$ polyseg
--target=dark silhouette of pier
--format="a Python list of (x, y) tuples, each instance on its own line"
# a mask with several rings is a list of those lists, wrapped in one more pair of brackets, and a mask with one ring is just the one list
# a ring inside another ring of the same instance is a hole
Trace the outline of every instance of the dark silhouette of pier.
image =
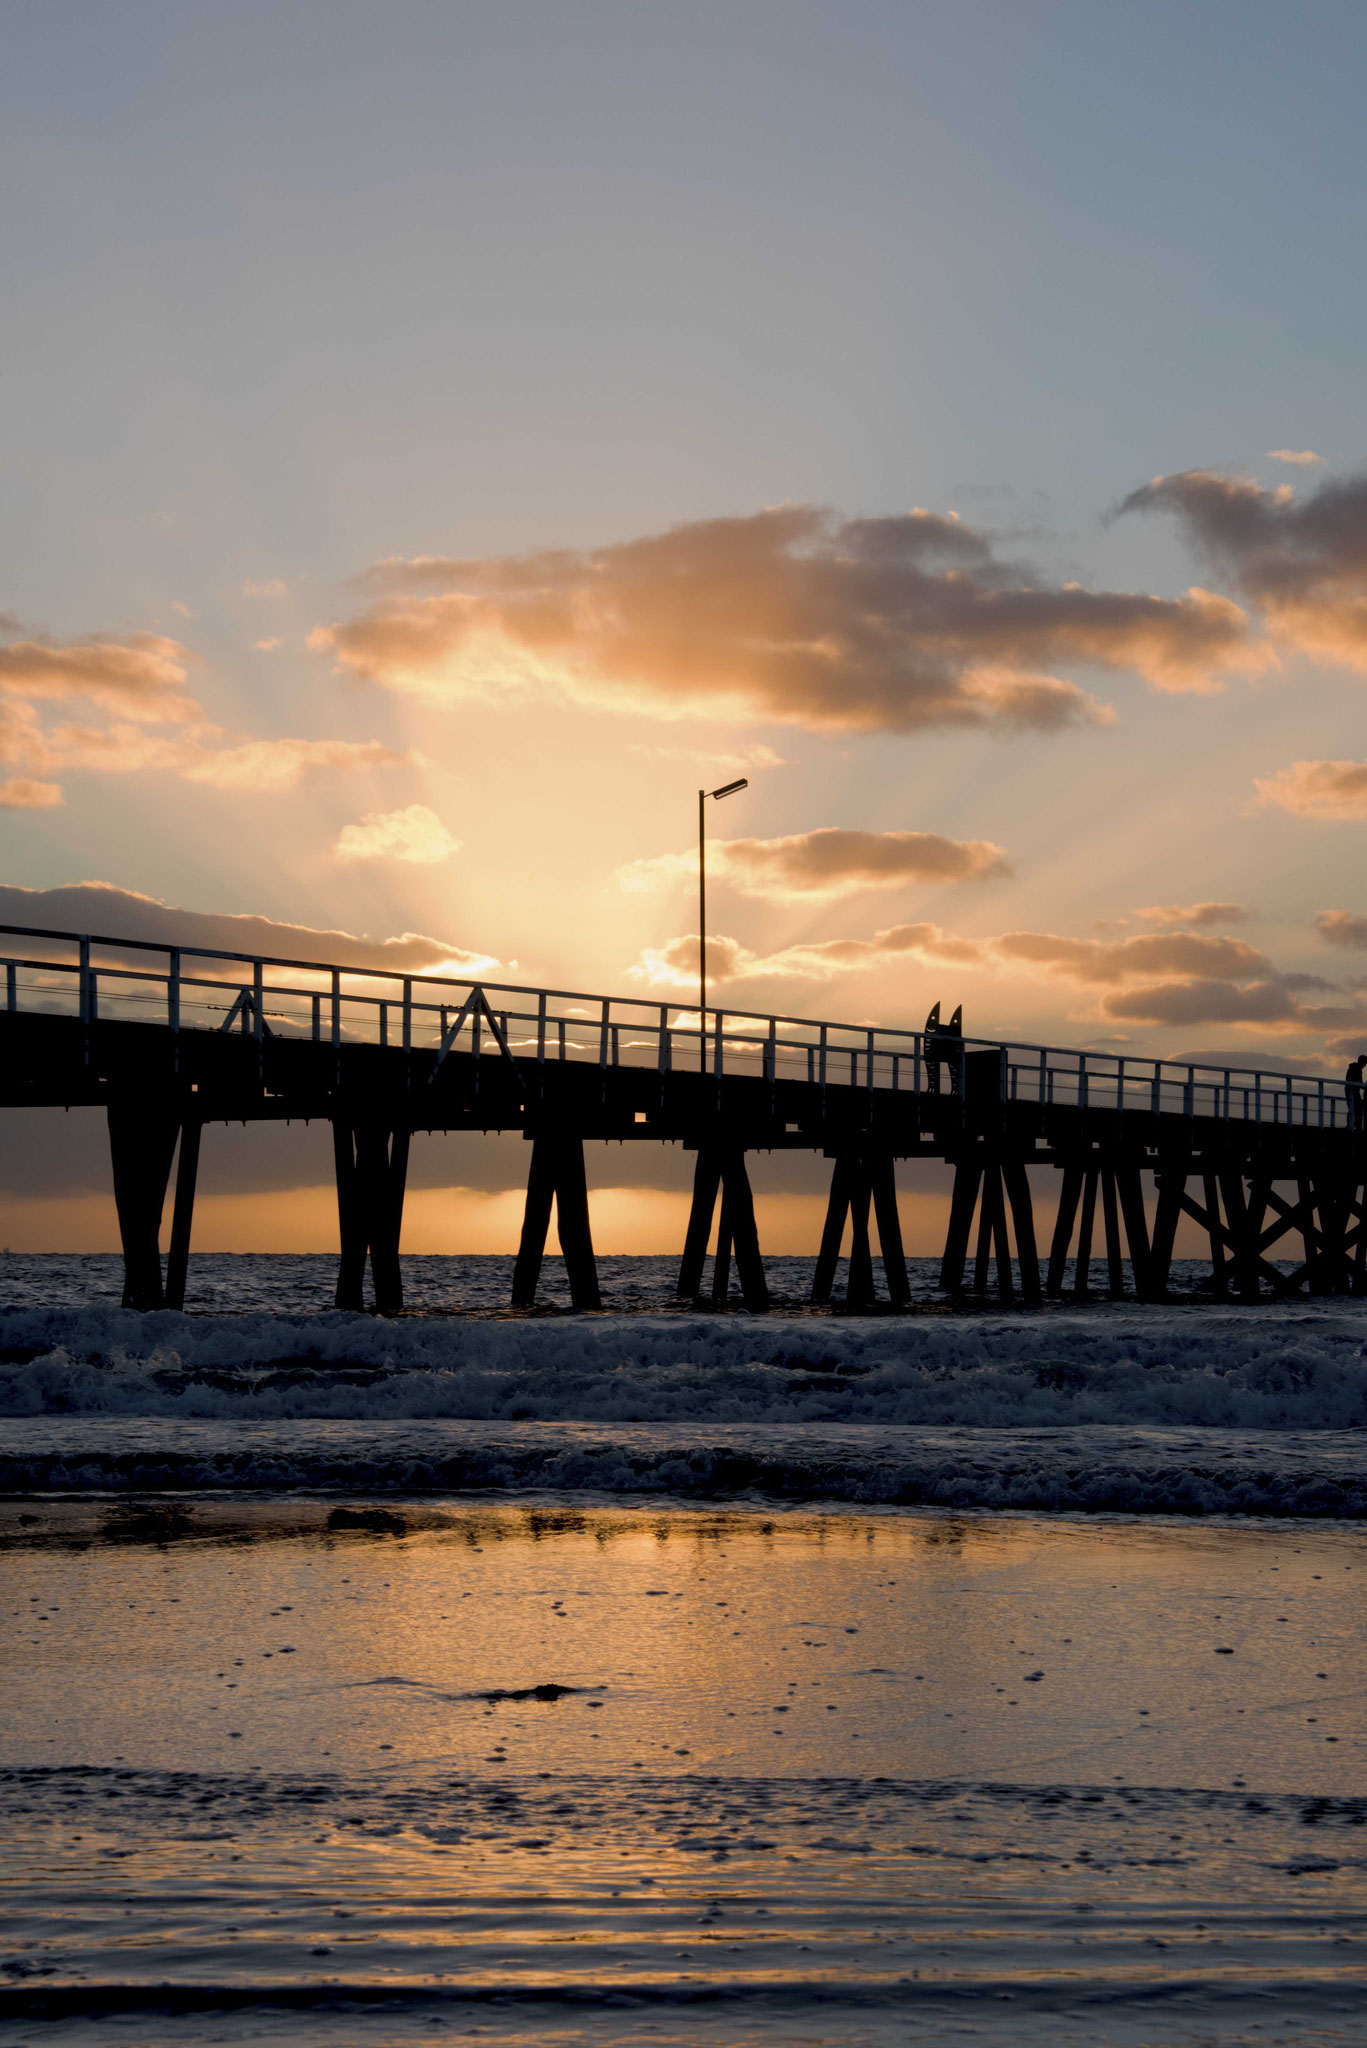
[[(1064, 1292), (1085, 1299), (1100, 1262), (1105, 1293), (1142, 1301), (1165, 1300), (1178, 1222), (1192, 1217), (1209, 1243), (1208, 1299), (1367, 1292), (1367, 1144), (1343, 1084), (1278, 1072), (1172, 1063), (1125, 1056), (711, 1009), (705, 1019), (671, 1004), (163, 946), (109, 936), (0, 925), (7, 952), (0, 1024), (0, 1104), (106, 1109), (129, 1308), (183, 1307), (202, 1129), (217, 1122), (325, 1119), (333, 1129), (341, 1246), (336, 1306), (362, 1309), (367, 1262), (377, 1312), (403, 1309), (399, 1248), (410, 1137), (416, 1131), (518, 1131), (530, 1142), (526, 1208), (511, 1303), (532, 1307), (553, 1211), (575, 1307), (601, 1306), (584, 1166), (585, 1140), (679, 1143), (696, 1154), (693, 1196), (677, 1291), (696, 1299), (715, 1220), (714, 1302), (727, 1300), (732, 1263), (745, 1307), (762, 1311), (770, 1301), (746, 1162), (750, 1152), (804, 1149), (831, 1161), (830, 1197), (810, 1298), (831, 1302), (845, 1228), (852, 1238), (844, 1301), (852, 1309), (874, 1304), (874, 1234), (893, 1306), (910, 1299), (894, 1181), (896, 1160), (938, 1158), (955, 1170), (940, 1288), (1032, 1303)], [(1043, 1263), (1034, 1221), (1030, 1168), (1061, 1176), (1056, 1225)], [(174, 1198), (165, 1274), (159, 1236), (174, 1170)]]

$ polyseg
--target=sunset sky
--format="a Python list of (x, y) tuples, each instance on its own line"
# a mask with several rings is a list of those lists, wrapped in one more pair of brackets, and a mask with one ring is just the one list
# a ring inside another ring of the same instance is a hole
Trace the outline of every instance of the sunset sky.
[[(1367, 455), (1362, 432), (1365, 11), (1325, 0), (1147, 0), (657, 4), (42, 3), (9, 9), (0, 84), (4, 325), (0, 364), (0, 917), (13, 921), (169, 930), (157, 907), (259, 919), (250, 942), (289, 954), (322, 930), (377, 944), (410, 933), (415, 965), (481, 960), (491, 978), (607, 992), (689, 993), (696, 963), (696, 788), (744, 774), (750, 788), (714, 813), (713, 986), (735, 1007), (916, 1025), (938, 997), (980, 1034), (1338, 1071), (1367, 1035)], [(206, 1138), (200, 1246), (328, 1248), (335, 1236), (325, 1131)], [(98, 1124), (5, 1116), (0, 1234), (18, 1249), (109, 1248), (117, 1242)], [(515, 1238), (521, 1141), (448, 1140), (415, 1154), (411, 1249), (505, 1249)], [(680, 1234), (685, 1159), (591, 1159), (603, 1249), (671, 1249)], [(775, 1161), (756, 1173), (771, 1248), (814, 1246), (819, 1174)], [(936, 1183), (906, 1182), (912, 1248), (935, 1239)]]

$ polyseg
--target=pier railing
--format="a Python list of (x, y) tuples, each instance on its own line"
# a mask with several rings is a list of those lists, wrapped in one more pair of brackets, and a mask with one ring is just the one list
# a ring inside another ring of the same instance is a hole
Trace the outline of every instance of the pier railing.
[(696, 1007), (642, 997), (608, 997), (450, 976), (258, 956), (108, 936), (0, 924), (5, 1011), (82, 1020), (122, 1019), (161, 1025), (174, 1033), (224, 1031), (341, 1046), (368, 1044), (435, 1053), (463, 1052), (539, 1065), (560, 1062), (798, 1081), (830, 1088), (922, 1094), (952, 1091), (1004, 1101), (1346, 1130), (1352, 1121), (1344, 1085), (1323, 1077), (947, 1035), (728, 1009), (708, 1010), (704, 1034)]

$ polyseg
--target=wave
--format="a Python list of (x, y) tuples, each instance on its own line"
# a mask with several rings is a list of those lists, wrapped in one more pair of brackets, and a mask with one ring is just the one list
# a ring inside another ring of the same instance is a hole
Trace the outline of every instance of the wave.
[(1270, 1309), (1148, 1308), (1127, 1311), (805, 1320), (694, 1315), (528, 1319), (422, 1318), (389, 1322), (362, 1315), (137, 1315), (102, 1306), (16, 1310), (0, 1317), (0, 1415), (296, 1419), (870, 1424), (1020, 1429), (1101, 1424), (1265, 1431), (1343, 1431), (1367, 1426), (1367, 1309), (1348, 1305)]
[[(833, 1506), (1198, 1516), (1367, 1518), (1367, 1444), (1359, 1433), (1280, 1433), (1133, 1430), (1104, 1426), (1019, 1432), (859, 1425), (647, 1424), (302, 1421), (201, 1422), (165, 1419), (59, 1418), (0, 1424), (0, 1491), (9, 1494), (320, 1493), (415, 1500), (473, 1494), (829, 1504)], [(201, 1533), (194, 1513), (181, 1527), (154, 1513), (103, 1529), (109, 1540), (164, 1540)], [(329, 1525), (401, 1536), (412, 1518), (385, 1509)]]

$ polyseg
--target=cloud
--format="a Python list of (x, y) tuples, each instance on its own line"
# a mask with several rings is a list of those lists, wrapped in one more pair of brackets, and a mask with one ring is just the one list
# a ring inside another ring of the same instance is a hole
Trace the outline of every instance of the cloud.
[(443, 703), (474, 697), (498, 703), (548, 695), (662, 717), (704, 714), (733, 721), (778, 720), (824, 730), (901, 731), (941, 726), (1048, 729), (1102, 721), (1109, 715), (1073, 681), (1054, 673), (1059, 665), (1137, 671), (1160, 690), (1206, 690), (1253, 659), (1244, 612), (1227, 598), (1194, 588), (1179, 599), (1059, 585), (997, 557), (988, 538), (956, 518), (923, 512), (842, 521), (819, 507), (785, 506), (746, 516), (689, 523), (649, 537), (592, 550), (467, 559), (427, 557), (381, 563), (364, 578), (375, 599), (356, 616), (316, 628), (308, 643), (350, 674)]
[(280, 922), (256, 914), (208, 913), (177, 908), (152, 897), (100, 882), (86, 881), (42, 890), (0, 884), (0, 922), (197, 948), (404, 973), (451, 971), (457, 975), (484, 974), (500, 965), (496, 957), (472, 951), (434, 937), (413, 933), (377, 940), (341, 931)]
[(242, 594), (251, 597), (274, 597), (286, 594), (288, 586), (282, 579), (272, 578), (258, 581), (248, 580), (242, 584)]
[[(899, 887), (911, 882), (960, 882), (1002, 877), (1012, 873), (1002, 848), (982, 840), (960, 841), (925, 832), (895, 831), (880, 833), (831, 827), (773, 839), (748, 838), (713, 842), (708, 847), (708, 872), (743, 895), (778, 901), (797, 901), (833, 897), (863, 889)], [(697, 854), (693, 850), (635, 862), (621, 872), (624, 887), (643, 889), (677, 876), (696, 876)]]
[(1367, 917), (1358, 916), (1343, 910), (1327, 910), (1319, 913), (1315, 920), (1315, 928), (1329, 945), (1343, 949), (1367, 949)]
[[(1199, 979), (1235, 983), (1278, 977), (1266, 956), (1242, 940), (1191, 933), (1144, 934), (1113, 942), (1018, 930), (977, 940), (947, 935), (938, 924), (924, 922), (896, 925), (864, 939), (839, 939), (798, 944), (764, 956), (750, 951), (731, 938), (708, 939), (710, 977), (714, 975), (713, 948), (717, 945), (716, 981), (774, 975), (820, 980), (868, 967), (891, 955), (912, 953), (929, 960), (1031, 969), (1052, 979), (1105, 988)], [(653, 984), (686, 984), (697, 976), (697, 934), (675, 938), (662, 947), (645, 951), (630, 974)]]
[(220, 788), (276, 791), (294, 788), (305, 774), (324, 769), (349, 770), (401, 763), (406, 758), (378, 742), (352, 742), (337, 740), (314, 740), (284, 737), (251, 741), (232, 748), (205, 750), (180, 770), (186, 779)]
[(1115, 943), (1073, 939), (1052, 934), (1010, 933), (986, 942), (993, 959), (1031, 965), (1045, 974), (1100, 988), (1098, 1015), (1110, 1021), (1167, 1025), (1230, 1024), (1275, 1031), (1322, 1031), (1351, 1021), (1357, 1010), (1306, 1006), (1300, 998), (1311, 992), (1335, 992), (1333, 984), (1314, 974), (1280, 973), (1266, 955), (1242, 940), (1190, 931), (1142, 934)]
[[(708, 937), (709, 981), (716, 987), (771, 978), (827, 982), (901, 957), (963, 968), (1029, 970), (1050, 980), (1074, 984), (1097, 992), (1094, 1020), (1165, 1025), (1233, 1024), (1270, 1032), (1339, 1030), (1367, 1016), (1362, 1006), (1309, 1007), (1300, 999), (1308, 992), (1334, 989), (1315, 975), (1280, 975), (1263, 954), (1239, 940), (1187, 932), (1140, 934), (1114, 943), (1040, 932), (1011, 932), (976, 940), (954, 937), (932, 922), (898, 925), (865, 937), (800, 944), (769, 954), (755, 953), (730, 936)], [(694, 933), (645, 951), (628, 974), (652, 988), (693, 989), (698, 975), (698, 940)]]
[(1256, 780), (1255, 785), (1262, 803), (1302, 816), (1330, 820), (1350, 820), (1367, 818), (1367, 762), (1336, 760), (1301, 760), (1269, 777)]
[(648, 759), (686, 761), (701, 768), (707, 780), (714, 783), (721, 777), (752, 771), (782, 767), (790, 764), (768, 745), (756, 743), (731, 752), (719, 752), (714, 748), (653, 745), (634, 743), (627, 751)]
[(1311, 450), (1295, 450), (1283, 448), (1267, 451), (1267, 458), (1292, 466), (1309, 467), (1321, 464), (1325, 458)]
[(1306, 1022), (1306, 1015), (1282, 981), (1275, 979), (1239, 985), (1223, 980), (1199, 979), (1139, 986), (1107, 995), (1102, 1002), (1103, 1013), (1111, 1019), (1179, 1025), (1214, 1023), (1263, 1025), (1291, 1025)]
[(59, 784), (20, 776), (10, 776), (0, 783), (0, 807), (21, 809), (45, 809), (59, 806), (65, 801)]
[(123, 717), (150, 722), (185, 719), (198, 709), (185, 692), (187, 653), (177, 641), (148, 633), (136, 633), (123, 639), (99, 634), (63, 643), (41, 636), (12, 639), (0, 645), (0, 692), (29, 701), (82, 696)]
[(1262, 615), (1273, 640), (1306, 653), (1367, 671), (1367, 477), (1325, 483), (1301, 499), (1289, 484), (1269, 490), (1247, 481), (1204, 470), (1158, 478), (1126, 499), (1120, 511), (1168, 510), (1175, 513), (1204, 558)]
[[(296, 787), (306, 773), (318, 770), (367, 768), (397, 763), (406, 758), (379, 743), (285, 738), (249, 741), (233, 747), (212, 747), (204, 742), (219, 731), (209, 725), (170, 735), (158, 734), (130, 724), (99, 727), (65, 724), (44, 733), (25, 728), (16, 744), (28, 762), (46, 769), (114, 773), (161, 771), (176, 773), (187, 780), (223, 789), (281, 791)], [(0, 728), (0, 758), (6, 743)]]
[(1207, 901), (1184, 906), (1174, 905), (1156, 905), (1139, 909), (1135, 914), (1145, 920), (1156, 924), (1198, 927), (1244, 923), (1249, 921), (1251, 913), (1242, 905), (1233, 902)]
[(1117, 941), (1075, 938), (1046, 933), (1011, 932), (989, 942), (997, 959), (1031, 966), (1086, 984), (1113, 984), (1159, 978), (1174, 979), (1195, 976), (1239, 982), (1273, 970), (1266, 956), (1242, 940), (1182, 932), (1143, 934)]
[(374, 812), (366, 814), (361, 821), (344, 827), (336, 843), (335, 855), (342, 860), (392, 859), (419, 865), (437, 864), (451, 858), (461, 846), (431, 809), (418, 803), (389, 813)]
[[(977, 942), (946, 936), (935, 923), (899, 925), (876, 933), (869, 939), (840, 939), (795, 945), (767, 955), (755, 953), (730, 936), (708, 934), (708, 983), (719, 987), (735, 981), (775, 977), (826, 981), (842, 974), (877, 964), (886, 957), (913, 954), (926, 960), (972, 962), (982, 959), (983, 950)], [(662, 948), (645, 948), (639, 961), (627, 970), (629, 977), (653, 987), (696, 987), (699, 973), (699, 939), (695, 932), (671, 939)]]
[(253, 651), (271, 652), (279, 649), (284, 643), (280, 637), (265, 637), (252, 643)]
[[(99, 634), (62, 644), (37, 634), (0, 644), (0, 762), (24, 772), (10, 778), (8, 805), (35, 808), (61, 803), (62, 793), (56, 782), (34, 779), (62, 771), (126, 773), (161, 770), (217, 788), (279, 791), (294, 788), (306, 773), (319, 769), (349, 769), (393, 764), (408, 758), (378, 743), (278, 738), (221, 746), (222, 730), (201, 720), (197, 704), (183, 692), (188, 656), (181, 644), (148, 633), (121, 639)], [(45, 729), (37, 708), (41, 702), (79, 697), (113, 715), (106, 725), (69, 722)], [(0, 632), (19, 632), (16, 620), (0, 614)]]

